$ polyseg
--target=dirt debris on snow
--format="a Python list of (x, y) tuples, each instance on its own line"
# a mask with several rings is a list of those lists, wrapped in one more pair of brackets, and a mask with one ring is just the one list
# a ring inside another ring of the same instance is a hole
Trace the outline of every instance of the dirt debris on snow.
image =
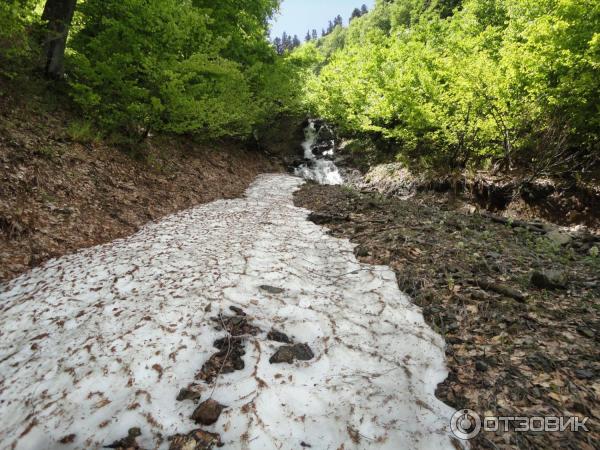
[(200, 430), (195, 430), (186, 435), (177, 435), (172, 438), (169, 450), (211, 450), (215, 447), (223, 447), (220, 436), (217, 434), (204, 431), (199, 429)]
[(139, 427), (136, 427), (129, 429), (127, 438), (120, 439), (109, 445), (103, 447), (117, 450), (142, 450), (138, 444), (137, 439), (142, 433)]
[(279, 348), (274, 355), (270, 358), (269, 362), (272, 364), (284, 363), (291, 364), (297, 360), (304, 361), (308, 361), (314, 358), (314, 354), (310, 347), (306, 344), (297, 344), (293, 345), (286, 345)]
[[(1, 344), (9, 356), (1, 363), (5, 377), (3, 394), (5, 418), (0, 431), (3, 440), (23, 449), (51, 446), (70, 433), (77, 434), (67, 449), (99, 447), (127, 434), (129, 427), (140, 426), (143, 434), (137, 440), (140, 447), (165, 449), (172, 443), (166, 437), (184, 434), (197, 427), (189, 418), (200, 403), (211, 398), (228, 407), (207, 431), (219, 433), (227, 448), (284, 448), (307, 443), (333, 448), (353, 448), (354, 442), (348, 431), (349, 425), (376, 448), (451, 448), (448, 421), (455, 411), (434, 397), (435, 388), (446, 376), (443, 339), (424, 322), (422, 312), (398, 288), (395, 275), (388, 267), (358, 263), (348, 241), (327, 236), (323, 228), (306, 221), (307, 211), (293, 206), (292, 195), (302, 181), (286, 175), (260, 175), (243, 198), (216, 202), (173, 215), (147, 226), (128, 238), (53, 260), (11, 282), (0, 293), (3, 303)], [(225, 339), (246, 338), (243, 370), (216, 376), (211, 384), (193, 381), (203, 364), (225, 347)], [(311, 361), (285, 365), (270, 365), (269, 358), (284, 344), (267, 339), (268, 332), (275, 329), (300, 343), (308, 343), (315, 356)], [(285, 291), (274, 295), (259, 286), (278, 286)], [(175, 400), (190, 396), (182, 388), (201, 393), (182, 403)]]
[(508, 220), (494, 220), (493, 216), (473, 212), (450, 196), (422, 192), (406, 200), (386, 198), (378, 194), (360, 192), (347, 188), (308, 184), (295, 194), (295, 205), (314, 210), (309, 219), (327, 226), (335, 237), (346, 237), (356, 244), (355, 253), (364, 263), (389, 265), (395, 270), (400, 287), (422, 308), (428, 324), (444, 336), (447, 344), (446, 354), (450, 371), (449, 378), (437, 388), (437, 397), (458, 409), (469, 408), (487, 416), (589, 416), (590, 433), (485, 433), (472, 443), (474, 449), (594, 449), (600, 439), (600, 432), (595, 424), (600, 418), (600, 362), (598, 355), (600, 288), (600, 259), (597, 254), (600, 237), (581, 229), (563, 230), (544, 223), (544, 227), (527, 227), (525, 220), (518, 226)]

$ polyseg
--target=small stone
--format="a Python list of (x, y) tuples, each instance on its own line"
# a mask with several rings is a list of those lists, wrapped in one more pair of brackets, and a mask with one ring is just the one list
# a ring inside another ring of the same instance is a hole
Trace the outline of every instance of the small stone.
[(193, 400), (197, 400), (201, 398), (201, 387), (197, 385), (192, 385), (188, 387), (181, 389), (176, 399), (178, 401)]
[(448, 323), (446, 327), (446, 332), (453, 332), (459, 329), (460, 327), (458, 323), (453, 321), (453, 322)]
[(128, 436), (113, 443), (111, 445), (105, 446), (105, 448), (124, 449), (138, 449), (140, 448), (136, 441), (137, 437), (141, 436), (141, 429), (137, 427), (133, 427), (128, 430)]
[(235, 306), (230, 306), (229, 309), (233, 312), (239, 316), (244, 316), (248, 315), (240, 308)]
[(301, 360), (307, 361), (312, 359), (314, 358), (314, 354), (311, 349), (307, 344), (296, 344), (293, 348), (296, 359)]
[(168, 450), (210, 450), (216, 447), (222, 447), (223, 445), (219, 434), (212, 433), (199, 429), (185, 435), (178, 434), (170, 438), (171, 442)]
[(269, 362), (272, 364), (284, 363), (291, 364), (294, 362), (294, 354), (293, 350), (291, 346), (284, 346), (279, 348), (275, 354), (270, 358)]
[(281, 288), (276, 287), (267, 285), (263, 285), (259, 287), (261, 288), (260, 289), (272, 294), (280, 294), (284, 292), (285, 292), (285, 290)]
[(577, 330), (579, 333), (588, 338), (592, 339), (596, 336), (595, 335), (594, 331), (588, 328), (582, 327), (578, 327)]
[(479, 290), (475, 290), (471, 292), (471, 297), (476, 300), (485, 301), (486, 301), (490, 299), (490, 295), (483, 291)]
[(59, 443), (64, 444), (62, 445), (70, 444), (74, 442), (76, 438), (76, 435), (74, 434), (70, 434), (66, 436), (65, 436), (59, 440)]
[(568, 275), (564, 272), (551, 270), (553, 271), (549, 271), (541, 272), (535, 271), (531, 276), (531, 284), (536, 287), (542, 289), (563, 289), (567, 287), (568, 281)]
[(306, 361), (310, 360), (314, 358), (314, 354), (310, 348), (307, 344), (298, 344), (294, 345), (288, 345), (280, 347), (274, 355), (269, 360), (271, 364), (283, 363), (292, 364), (296, 360), (301, 360)]
[(594, 377), (594, 373), (592, 370), (584, 369), (577, 369), (574, 374), (578, 377), (576, 378), (587, 380), (587, 379), (591, 379)]
[(550, 372), (554, 371), (557, 367), (556, 363), (551, 359), (547, 356), (539, 352), (536, 352), (526, 357), (525, 361), (528, 365), (534, 369), (546, 372)]
[(285, 334), (281, 332), (275, 330), (272, 330), (267, 334), (267, 338), (272, 341), (283, 343), (291, 344), (292, 342), (290, 338)]
[(475, 367), (477, 371), (481, 372), (485, 372), (489, 370), (489, 367), (484, 361), (478, 360), (475, 363)]
[(196, 409), (193, 413), (191, 418), (197, 423), (207, 426), (211, 425), (217, 422), (222, 412), (226, 407), (213, 400), (212, 398), (201, 403)]
[(355, 253), (357, 257), (365, 257), (369, 256), (369, 250), (364, 247), (360, 246), (356, 248)]
[(128, 430), (128, 437), (132, 438), (136, 438), (142, 435), (141, 430), (139, 427), (133, 427)]
[(499, 253), (493, 252), (489, 252), (485, 255), (487, 259), (491, 259), (495, 260), (503, 258), (501, 257), (503, 256)]

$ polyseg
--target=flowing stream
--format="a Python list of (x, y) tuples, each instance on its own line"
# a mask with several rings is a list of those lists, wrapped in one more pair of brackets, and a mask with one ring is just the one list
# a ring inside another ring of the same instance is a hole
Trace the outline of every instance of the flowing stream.
[[(295, 169), (295, 175), (299, 176), (305, 179), (314, 181), (320, 184), (335, 185), (343, 184), (343, 180), (341, 175), (339, 169), (331, 159), (334, 155), (335, 149), (335, 144), (333, 140), (319, 141), (319, 131), (314, 120), (310, 120), (308, 126), (304, 129), (305, 139), (302, 145), (304, 152), (304, 163)], [(318, 144), (325, 146), (325, 150), (319, 156), (315, 155), (314, 150)]]

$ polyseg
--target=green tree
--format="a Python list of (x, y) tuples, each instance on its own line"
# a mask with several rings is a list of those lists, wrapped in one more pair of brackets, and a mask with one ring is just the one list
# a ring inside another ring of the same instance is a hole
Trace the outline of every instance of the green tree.
[[(143, 137), (151, 130), (181, 133), (196, 133), (206, 137), (248, 135), (258, 122), (286, 107), (282, 89), (282, 79), (293, 79), (285, 63), (278, 60), (272, 45), (267, 40), (267, 20), (272, 12), (273, 1), (228, 2), (207, 8), (205, 2), (194, 0), (124, 0), (118, 1), (88, 0), (81, 5), (81, 30), (72, 38), (73, 52), (70, 61), (73, 96), (89, 116), (98, 118), (104, 127)], [(229, 23), (233, 16), (239, 18), (237, 25)], [(286, 35), (286, 47), (293, 41)], [(263, 81), (270, 79), (272, 86)]]
[(378, 0), (374, 9), (359, 20), (353, 20), (347, 29), (336, 28), (317, 47), (324, 58), (306, 84), (305, 100), (314, 113), (333, 121), (346, 133), (365, 135), (394, 146), (400, 159), (431, 167), (481, 167), (491, 163), (501, 163), (505, 166), (541, 166), (577, 170), (583, 162), (599, 158), (599, 54), (600, 4), (594, 0), (466, 0), (462, 1)]

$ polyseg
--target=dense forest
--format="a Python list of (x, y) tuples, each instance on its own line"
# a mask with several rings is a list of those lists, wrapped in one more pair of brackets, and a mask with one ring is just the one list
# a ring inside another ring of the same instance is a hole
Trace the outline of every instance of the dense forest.
[(224, 136), (247, 136), (255, 126), (294, 106), (298, 70), (284, 57), (278, 57), (267, 37), (267, 26), (278, 5), (277, 0), (223, 1), (188, 0), (122, 1), (89, 0), (78, 2), (74, 0), (9, 0), (0, 5), (0, 72), (3, 78), (17, 78), (24, 73), (46, 72), (46, 77), (64, 79), (68, 94), (87, 118), (106, 132), (114, 131), (142, 138), (151, 132), (194, 133), (208, 138)]
[(256, 126), (267, 123), (282, 113), (319, 116), (335, 124), (341, 134), (366, 139), (390, 157), (424, 168), (519, 168), (535, 176), (550, 173), (582, 172), (596, 165), (599, 157), (600, 99), (600, 4), (594, 0), (378, 0), (373, 11), (356, 8), (345, 28), (341, 17), (336, 17), (325, 31), (309, 30), (304, 42), (286, 35), (269, 42), (268, 26), (279, 5), (278, 0), (255, 0), (215, 2), (200, 0), (111, 1), (38, 0), (10, 0), (0, 4), (0, 73), (6, 79), (36, 68), (67, 82), (68, 94), (86, 117), (106, 132), (116, 131), (142, 139), (151, 132), (192, 133), (208, 137), (251, 135)]
[(600, 115), (598, 100), (600, 96), (600, 3), (594, 0), (474, 0), (454, 1), (405, 0), (399, 1), (378, 0), (372, 12), (351, 22), (348, 28), (338, 28), (320, 41), (307, 43), (298, 51), (316, 58), (315, 73), (305, 83), (306, 103), (312, 112), (338, 125), (343, 133), (369, 137), (403, 161), (425, 167), (462, 169), (472, 167), (520, 168), (534, 175), (582, 171), (596, 164), (600, 155), (599, 141)]

